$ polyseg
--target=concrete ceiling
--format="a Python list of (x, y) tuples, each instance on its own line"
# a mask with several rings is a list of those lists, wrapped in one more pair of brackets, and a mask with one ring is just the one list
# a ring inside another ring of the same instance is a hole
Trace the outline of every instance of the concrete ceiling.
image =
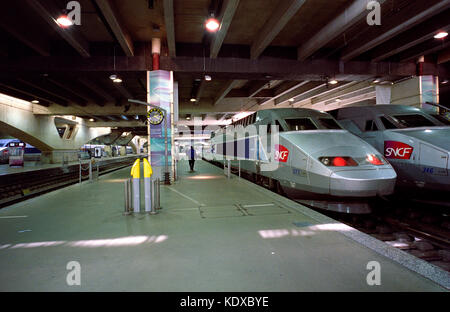
[[(393, 81), (417, 74), (415, 62), (420, 55), (425, 55), (424, 73), (440, 76), (441, 80), (450, 79), (450, 39), (437, 40), (432, 37), (438, 30), (449, 30), (450, 0), (380, 0), (382, 24), (378, 26), (369, 26), (366, 21), (366, 0), (239, 0), (79, 0), (82, 9), (81, 24), (65, 31), (57, 27), (52, 19), (65, 8), (67, 0), (22, 0), (7, 2), (5, 10), (0, 10), (0, 92), (28, 100), (39, 99), (42, 114), (70, 114), (95, 120), (92, 124), (113, 125), (142, 132), (145, 108), (127, 104), (127, 98), (146, 100), (145, 72), (153, 67), (150, 55), (152, 38), (162, 38), (161, 69), (172, 70), (179, 87), (180, 124), (191, 124), (196, 115), (206, 124), (223, 123), (237, 112), (275, 107), (311, 107), (323, 109), (360, 102), (369, 104), (374, 102), (374, 79)], [(211, 12), (221, 20), (221, 30), (215, 34), (206, 33), (203, 23)], [(123, 84), (114, 85), (107, 77), (116, 71), (123, 77)], [(340, 81), (338, 85), (331, 85), (326, 82), (333, 77)], [(205, 72), (212, 76), (212, 81), (203, 81)], [(198, 100), (194, 103), (189, 100), (193, 97)]]

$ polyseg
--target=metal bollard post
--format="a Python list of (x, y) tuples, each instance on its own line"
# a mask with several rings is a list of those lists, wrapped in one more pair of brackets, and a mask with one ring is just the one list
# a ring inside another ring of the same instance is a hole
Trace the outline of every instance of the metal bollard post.
[(239, 159), (239, 178), (241, 178), (241, 163)]
[(82, 169), (81, 158), (79, 161), (79, 183), (81, 187), (82, 179)]
[(134, 164), (131, 170), (132, 179), (133, 197), (133, 210), (136, 214), (140, 212), (140, 159), (137, 159)]
[(89, 164), (89, 182), (92, 182), (93, 179), (92, 174), (92, 161), (90, 161)]
[(231, 171), (230, 166), (231, 168), (230, 163), (232, 161), (228, 160), (228, 164), (227, 173), (228, 180), (231, 176)]
[(152, 197), (153, 193), (152, 186), (153, 182), (151, 178), (149, 177), (144, 177), (144, 182), (145, 196), (144, 194), (145, 200), (145, 212), (153, 214), (155, 210), (153, 209), (152, 204), (153, 202)]
[(96, 168), (97, 166), (96, 170), (97, 168), (96, 180), (100, 179), (99, 178), (99, 163), (97, 162)]
[(130, 213), (130, 190), (131, 192), (130, 183), (130, 179), (126, 179), (124, 185), (125, 186), (124, 197), (125, 202), (124, 203), (124, 213), (125, 215), (129, 215)]
[(127, 179), (128, 183), (127, 184), (128, 192), (127, 190), (128, 195), (128, 199), (127, 197), (128, 203), (128, 212), (132, 213), (131, 212), (132, 206), (132, 188), (131, 179)]
[(154, 192), (155, 190), (155, 206), (156, 210), (157, 210), (161, 209), (160, 202), (160, 180), (158, 177), (155, 182), (155, 187)]

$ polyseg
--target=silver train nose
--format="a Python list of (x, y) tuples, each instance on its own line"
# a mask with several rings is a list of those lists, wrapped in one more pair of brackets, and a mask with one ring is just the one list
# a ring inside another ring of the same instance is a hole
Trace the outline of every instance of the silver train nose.
[(358, 170), (346, 170), (333, 172), (330, 177), (330, 194), (337, 196), (366, 197), (389, 195), (389, 194), (393, 194), (397, 176), (394, 170), (390, 168), (376, 168), (378, 169)]

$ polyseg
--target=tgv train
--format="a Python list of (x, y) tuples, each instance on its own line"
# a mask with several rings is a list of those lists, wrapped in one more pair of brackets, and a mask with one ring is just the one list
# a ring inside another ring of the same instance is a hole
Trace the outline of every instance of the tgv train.
[[(0, 139), (0, 163), (8, 163), (9, 159), (9, 150), (8, 148), (10, 143), (17, 143), (21, 142), (20, 140), (16, 139)], [(33, 146), (29, 145), (31, 144), (26, 143), (25, 148), (24, 155), (24, 159), (27, 161), (39, 160), (41, 153), (41, 151)]]
[[(422, 189), (426, 191), (435, 190), (439, 192), (450, 192), (449, 162), (450, 150), (450, 130), (449, 121), (442, 116), (430, 114), (418, 108), (404, 105), (377, 105), (375, 106), (342, 108), (331, 112), (338, 120), (340, 124), (353, 133), (357, 135), (373, 146), (386, 157), (395, 169), (398, 175), (397, 183), (400, 190)], [(427, 194), (431, 198), (431, 194)]]
[[(368, 199), (393, 193), (397, 175), (391, 166), (376, 149), (361, 139), (342, 128), (331, 115), (311, 109), (291, 108), (261, 110), (232, 124), (233, 128), (246, 127), (245, 131), (229, 131), (230, 127), (211, 134), (211, 149), (204, 152), (204, 158), (218, 162), (231, 160), (231, 167), (236, 170), (240, 167), (242, 172), (254, 181), (304, 203), (318, 208), (351, 213), (370, 213)], [(280, 130), (276, 136), (275, 128)]]

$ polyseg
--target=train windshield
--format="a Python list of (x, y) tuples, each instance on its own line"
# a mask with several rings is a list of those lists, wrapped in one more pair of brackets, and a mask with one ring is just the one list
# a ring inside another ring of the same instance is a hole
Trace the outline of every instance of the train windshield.
[(317, 130), (317, 126), (313, 123), (311, 119), (307, 118), (294, 118), (290, 119), (284, 119), (287, 124), (289, 131), (298, 131), (313, 130)]
[(445, 116), (437, 114), (432, 114), (431, 116), (433, 117), (439, 121), (446, 125), (450, 125), (450, 120), (445, 117)]
[(334, 119), (330, 118), (318, 118), (320, 125), (327, 129), (343, 129), (339, 125)]
[(412, 114), (408, 115), (398, 115), (392, 116), (402, 127), (407, 128), (424, 127), (437, 126), (439, 126), (433, 123), (433, 122), (422, 115), (418, 114)]

